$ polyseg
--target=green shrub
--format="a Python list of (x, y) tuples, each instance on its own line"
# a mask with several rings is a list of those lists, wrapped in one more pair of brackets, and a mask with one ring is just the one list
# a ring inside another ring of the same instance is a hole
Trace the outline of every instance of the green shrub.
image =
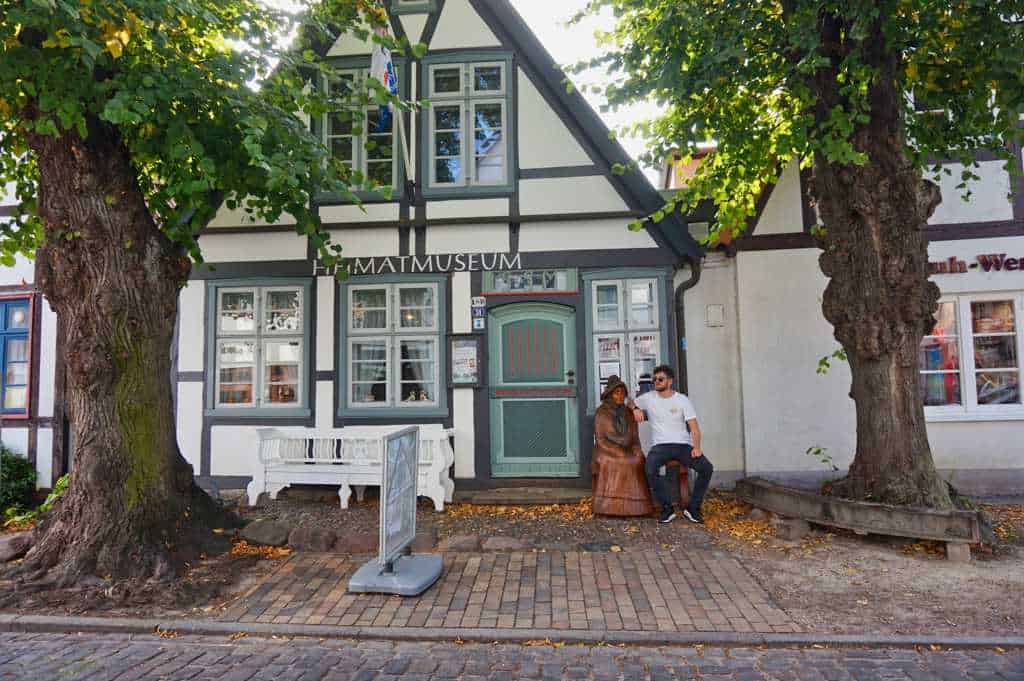
[(25, 508), (32, 504), (37, 474), (34, 465), (26, 459), (19, 456), (0, 444), (0, 510), (5, 510), (11, 507)]

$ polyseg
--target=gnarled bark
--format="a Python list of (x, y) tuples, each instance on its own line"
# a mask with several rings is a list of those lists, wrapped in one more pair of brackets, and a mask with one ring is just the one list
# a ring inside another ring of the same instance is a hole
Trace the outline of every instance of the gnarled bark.
[(37, 253), (36, 282), (66, 328), (67, 410), (77, 438), (70, 487), (51, 514), (37, 528), (33, 547), (22, 566), (31, 576), (69, 585), (90, 574), (127, 578), (171, 577), (185, 560), (203, 550), (214, 536), (209, 530), (226, 520), (214, 502), (194, 484), (192, 469), (178, 451), (170, 381), (170, 350), (179, 294), (191, 268), (187, 255), (160, 232), (145, 204), (128, 153), (114, 128), (92, 119), (87, 140), (71, 132), (59, 138), (35, 136), (30, 140), (40, 168), (39, 211), (45, 223), (44, 243)]
[[(846, 496), (914, 506), (950, 507), (948, 488), (935, 469), (927, 436), (922, 399), (919, 393), (918, 349), (923, 336), (932, 327), (940, 291), (929, 279), (925, 225), (941, 199), (937, 186), (924, 180), (905, 155), (901, 112), (902, 94), (898, 89), (899, 54), (887, 46), (881, 25), (886, 9), (880, 8), (880, 18), (861, 46), (878, 73), (870, 92), (870, 120), (855, 130), (852, 144), (870, 160), (861, 166), (833, 163), (819, 154), (814, 160), (813, 193), (826, 231), (819, 240), (823, 251), (819, 264), (829, 280), (823, 299), (823, 311), (847, 353), (852, 375), (851, 395), (857, 410), (857, 450), (847, 478), (836, 489)], [(813, 82), (819, 96), (817, 116), (824, 121), (831, 107), (842, 102), (835, 71), (826, 68)], [(826, 19), (822, 23), (822, 37), (835, 65), (841, 61), (850, 32)]]

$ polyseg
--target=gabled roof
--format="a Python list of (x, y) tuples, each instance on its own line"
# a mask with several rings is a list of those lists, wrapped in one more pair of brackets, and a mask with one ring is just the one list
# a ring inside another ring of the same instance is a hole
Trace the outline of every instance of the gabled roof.
[[(632, 208), (650, 214), (664, 205), (664, 200), (642, 172), (633, 166), (633, 160), (617, 141), (610, 138), (609, 131), (604, 122), (577, 90), (568, 92), (563, 81), (565, 74), (508, 0), (469, 0), (471, 4), (498, 37), (517, 52), (521, 59), (521, 64), (550, 104), (585, 145)], [(684, 219), (677, 215), (669, 215), (659, 223), (647, 222), (648, 230), (659, 245), (668, 248), (681, 257), (702, 257), (703, 249), (689, 233)], [(622, 175), (613, 175), (611, 169), (615, 163), (630, 168)]]

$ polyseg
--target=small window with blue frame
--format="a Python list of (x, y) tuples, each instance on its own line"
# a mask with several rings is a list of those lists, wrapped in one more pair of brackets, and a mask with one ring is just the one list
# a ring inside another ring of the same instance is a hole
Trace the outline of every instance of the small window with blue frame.
[(3, 371), (0, 383), (0, 411), (5, 414), (27, 414), (29, 394), (28, 384), (30, 355), (29, 349), (30, 307), (29, 298), (0, 301), (0, 360)]

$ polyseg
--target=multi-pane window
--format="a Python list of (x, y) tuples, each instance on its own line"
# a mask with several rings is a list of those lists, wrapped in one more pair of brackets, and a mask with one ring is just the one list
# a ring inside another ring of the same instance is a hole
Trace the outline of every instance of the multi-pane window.
[(215, 395), (217, 408), (250, 407), (301, 407), (305, 371), (304, 346), (304, 291), (302, 287), (268, 287), (224, 287), (216, 290), (216, 341), (215, 345), (216, 373)]
[(649, 387), (655, 365), (660, 363), (661, 338), (659, 325), (658, 286), (656, 279), (598, 280), (591, 283), (592, 301), (594, 374), (596, 378), (594, 389), (599, 397), (611, 375), (619, 375), (629, 386), (631, 395), (638, 395), (642, 384)]
[(348, 372), (347, 401), (351, 408), (408, 407), (431, 407), (439, 405), (439, 326), (438, 285), (432, 283), (414, 284), (355, 284), (348, 287), (349, 324), (348, 333)]
[(432, 105), (428, 112), (428, 159), (429, 186), (434, 188), (507, 185), (509, 181), (508, 78), (504, 61), (461, 64), (435, 64), (428, 67), (428, 91)]
[(29, 360), (29, 299), (0, 300), (0, 366), (3, 372), (0, 384), (0, 410), (4, 413), (23, 413), (27, 410), (28, 402)]
[[(325, 143), (331, 150), (334, 157), (349, 167), (364, 174), (372, 183), (395, 187), (397, 182), (394, 154), (396, 143), (394, 114), (382, 126), (379, 106), (373, 105), (354, 109), (342, 108), (325, 114), (323, 127)], [(330, 96), (345, 99), (359, 83), (364, 83), (368, 73), (365, 69), (342, 72), (337, 78), (328, 82), (327, 89)]]
[(1021, 406), (1021, 298), (1016, 295), (959, 296), (940, 302), (935, 328), (922, 341), (919, 357), (922, 395), (926, 406), (982, 413), (1001, 406)]
[(391, 5), (392, 12), (396, 14), (419, 13), (424, 13), (436, 10), (436, 0), (392, 0)]

